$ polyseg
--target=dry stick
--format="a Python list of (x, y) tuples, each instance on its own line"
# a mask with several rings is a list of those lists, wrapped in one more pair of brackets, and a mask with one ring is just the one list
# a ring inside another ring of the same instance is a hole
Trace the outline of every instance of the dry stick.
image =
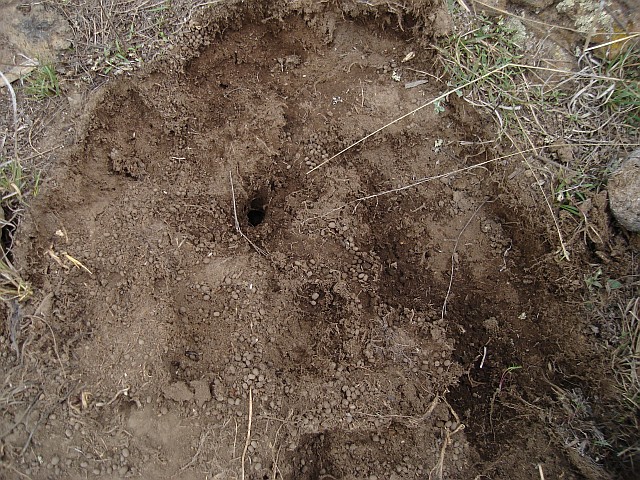
[(251, 433), (252, 419), (253, 408), (252, 403), (252, 390), (253, 389), (249, 388), (249, 403), (248, 422), (246, 440), (241, 459), (241, 471), (242, 477), (241, 475), (242, 480), (246, 479), (245, 478), (245, 463), (246, 455), (248, 448), (250, 444)]
[(389, 420), (393, 419), (399, 421), (405, 420), (409, 423), (417, 424), (417, 423), (425, 421), (433, 412), (441, 400), (446, 402), (445, 397), (446, 391), (442, 395), (438, 394), (434, 397), (424, 414), (417, 416), (413, 416), (394, 414), (374, 414), (363, 412), (353, 412), (353, 415), (359, 415), (368, 417), (372, 417), (384, 420)]
[(289, 421), (293, 413), (292, 409), (289, 413), (286, 420), (276, 419), (281, 422), (281, 423), (276, 432), (274, 438), (273, 444), (271, 445), (273, 462), (272, 463), (272, 480), (276, 480), (278, 473), (278, 471), (282, 477), (278, 464), (279, 456), (281, 448), (280, 444), (274, 456), (273, 451), (274, 450), (278, 440), (278, 436), (281, 430)]
[[(557, 69), (519, 64), (508, 63), (449, 91), (439, 96), (390, 122), (348, 146), (306, 173), (309, 174), (350, 149), (390, 126), (417, 112), (425, 107), (445, 98), (449, 95), (458, 91), (483, 79), (491, 76), (508, 67), (521, 68), (525, 68), (531, 70), (538, 70), (569, 74), (573, 74), (573, 72)], [(350, 203), (377, 197), (382, 195), (401, 191), (437, 178), (441, 178), (456, 172), (452, 172), (445, 175), (426, 178), (407, 186), (354, 200)], [(569, 261), (569, 255), (566, 249), (559, 227), (558, 223), (550, 203), (546, 195), (540, 186), (542, 192), (546, 203), (550, 211), (560, 239), (561, 247), (564, 257)], [(458, 170), (458, 172), (478, 167), (496, 160), (494, 159), (473, 166)], [(534, 145), (534, 148), (526, 150), (519, 150), (516, 155), (531, 151), (538, 153)], [(344, 208), (346, 205), (327, 212), (327, 214)], [(593, 78), (610, 79), (607, 77), (594, 75)], [(532, 167), (523, 154), (523, 156), (530, 169)], [(619, 79), (611, 78), (611, 80), (622, 81)]]
[(16, 96), (11, 84), (6, 77), (2, 71), (0, 71), (0, 76), (4, 82), (11, 98), (12, 106), (13, 119), (14, 135), (14, 153), (15, 161), (18, 162), (18, 136), (17, 103)]
[(471, 11), (469, 7), (464, 0), (457, 0), (458, 4), (468, 13), (471, 13)]
[[(584, 42), (583, 51), (587, 48), (591, 42), (592, 37), (596, 35), (597, 25), (597, 20), (592, 23), (590, 31), (585, 32), (585, 37)], [(601, 17), (603, 8), (603, 0), (598, 3), (598, 8), (597, 12), (594, 12), (596, 18)]]
[(256, 245), (242, 232), (238, 218), (234, 185), (232, 175), (232, 171), (229, 172), (231, 189), (233, 203), (233, 207), (235, 226), (236, 230), (258, 253), (266, 257), (269, 255), (262, 249)]
[(487, 353), (487, 349), (486, 344), (483, 348), (483, 353), (481, 363), (480, 362), (479, 368), (482, 369), (484, 365), (486, 359)]
[(111, 18), (111, 13), (113, 13), (112, 9), (108, 14), (104, 7), (103, 0), (100, 0), (99, 2), (102, 12), (107, 19), (108, 22), (115, 34), (118, 48), (126, 51), (128, 47), (126, 43), (123, 42), (118, 31), (115, 27)]
[(75, 391), (79, 384), (79, 382), (77, 382), (74, 387), (70, 387), (67, 393), (64, 397), (60, 399), (47, 411), (41, 413), (38, 421), (34, 427), (31, 431), (21, 451), (20, 456), (23, 456), (28, 448), (35, 433), (38, 428), (43, 421), (48, 418), (55, 409), (58, 404), (62, 404), (65, 402), (67, 402), (72, 393)]
[(126, 388), (119, 390), (110, 401), (106, 402), (107, 403), (102, 402), (98, 402), (94, 405), (97, 407), (105, 407), (110, 405), (116, 401), (120, 395), (128, 395), (128, 394), (130, 387), (126, 387)]
[(540, 480), (545, 480), (544, 472), (543, 471), (542, 464), (538, 464), (538, 470), (540, 478)]
[[(30, 405), (25, 412), (21, 415), (20, 419), (15, 422), (10, 428), (6, 430), (6, 432), (0, 435), (0, 439), (4, 439), (8, 435), (19, 425), (24, 421), (38, 401), (42, 391), (40, 391), (35, 397)], [(25, 427), (26, 429), (26, 422)]]
[(461, 238), (467, 228), (480, 210), (488, 201), (484, 201), (474, 212), (468, 220), (460, 232), (457, 238), (452, 252), (451, 259), (451, 269), (450, 280), (447, 292), (445, 296), (441, 311), (441, 318), (443, 321), (446, 313), (446, 308), (449, 296), (451, 292), (454, 274), (455, 264), (455, 257), (458, 245)]

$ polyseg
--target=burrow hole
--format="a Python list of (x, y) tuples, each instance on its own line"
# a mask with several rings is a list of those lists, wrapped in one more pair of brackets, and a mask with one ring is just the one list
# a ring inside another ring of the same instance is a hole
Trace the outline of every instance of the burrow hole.
[(261, 224), (265, 220), (266, 212), (266, 203), (264, 197), (260, 195), (258, 195), (251, 200), (247, 213), (247, 217), (249, 225), (256, 227)]

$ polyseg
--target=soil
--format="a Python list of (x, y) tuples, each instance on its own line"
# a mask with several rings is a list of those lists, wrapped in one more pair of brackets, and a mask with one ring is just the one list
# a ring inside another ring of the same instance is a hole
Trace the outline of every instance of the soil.
[[(32, 342), (19, 345), (2, 336), (5, 369), (37, 357), (41, 380), (23, 387), (36, 401), (16, 409), (16, 418), (2, 418), (2, 431), (15, 422), (19, 425), (2, 438), (3, 458), (17, 461), (8, 473), (32, 478), (267, 479), (541, 478), (608, 478), (549, 429), (545, 413), (557, 396), (554, 385), (575, 390), (584, 376), (606, 371), (595, 361), (594, 330), (574, 301), (576, 287), (557, 261), (558, 246), (532, 173), (516, 159), (498, 160), (490, 121), (453, 95), (437, 109), (432, 104), (334, 158), (330, 157), (390, 121), (438, 96), (446, 87), (435, 79), (435, 53), (425, 47), (432, 35), (447, 28), (444, 11), (430, 6), (405, 17), (366, 8), (363, 1), (357, 10), (331, 5), (272, 13), (244, 8), (215, 9), (180, 40), (176, 55), (135, 75), (112, 82), (91, 96), (82, 111), (69, 109), (63, 127), (69, 144), (22, 223), (14, 247), (14, 260), (37, 293), (29, 303), (10, 312), (31, 328)], [(423, 179), (417, 187), (389, 192)], [(427, 83), (406, 89), (416, 79)]]

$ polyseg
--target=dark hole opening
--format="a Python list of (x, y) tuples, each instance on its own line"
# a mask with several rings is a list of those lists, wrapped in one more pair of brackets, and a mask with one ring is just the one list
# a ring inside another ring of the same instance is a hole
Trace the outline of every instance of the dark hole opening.
[(264, 221), (265, 215), (265, 210), (262, 208), (256, 209), (258, 208), (253, 208), (249, 210), (247, 215), (249, 223), (251, 226), (255, 227), (259, 225)]
[(254, 227), (258, 226), (263, 222), (265, 218), (266, 212), (263, 199), (258, 196), (251, 201), (247, 215), (249, 224)]
[(0, 234), (0, 247), (2, 250), (0, 253), (4, 255), (9, 262), (13, 261), (12, 247), (13, 245), (13, 236), (15, 232), (16, 228), (15, 221), (15, 213), (8, 208), (3, 207), (4, 215), (4, 219), (10, 219), (2, 228)]

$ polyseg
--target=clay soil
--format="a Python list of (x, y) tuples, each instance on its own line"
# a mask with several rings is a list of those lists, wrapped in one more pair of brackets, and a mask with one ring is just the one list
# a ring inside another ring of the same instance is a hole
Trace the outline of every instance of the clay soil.
[[(374, 14), (326, 5), (313, 11), (282, 10), (269, 20), (260, 9), (217, 10), (183, 38), (175, 56), (138, 74), (112, 82), (91, 95), (81, 116), (70, 111), (65, 131), (70, 144), (47, 179), (19, 230), (13, 259), (37, 292), (29, 304), (12, 310), (30, 330), (30, 342), (18, 345), (3, 336), (5, 369), (36, 359), (40, 380), (26, 383), (14, 398), (35, 400), (16, 408), (16, 417), (2, 419), (3, 428), (21, 423), (2, 439), (4, 458), (14, 461), (5, 478), (287, 479), (538, 478), (542, 467), (546, 478), (599, 478), (551, 428), (545, 412), (556, 398), (553, 384), (571, 390), (587, 375), (599, 375), (589, 327), (557, 259), (559, 245), (535, 180), (516, 159), (492, 161), (502, 153), (490, 145), (492, 122), (452, 95), (440, 111), (431, 105), (324, 164), (335, 153), (447, 89), (435, 77), (435, 54), (425, 46), (446, 18), (439, 9), (410, 15)], [(421, 78), (429, 82), (410, 88), (404, 84)], [(423, 179), (418, 187), (388, 192)]]

